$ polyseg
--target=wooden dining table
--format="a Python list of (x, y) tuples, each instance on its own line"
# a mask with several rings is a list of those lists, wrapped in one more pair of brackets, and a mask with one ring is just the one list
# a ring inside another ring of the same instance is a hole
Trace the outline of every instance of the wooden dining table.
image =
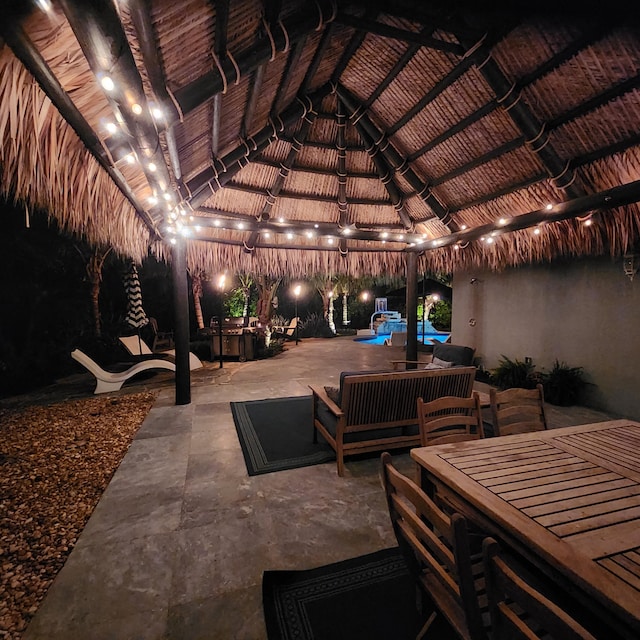
[(476, 525), (525, 557), (569, 593), (612, 633), (608, 637), (640, 638), (640, 422), (617, 420), (530, 433), (412, 449), (411, 456), (418, 463), (422, 485), (428, 492), (437, 494)]

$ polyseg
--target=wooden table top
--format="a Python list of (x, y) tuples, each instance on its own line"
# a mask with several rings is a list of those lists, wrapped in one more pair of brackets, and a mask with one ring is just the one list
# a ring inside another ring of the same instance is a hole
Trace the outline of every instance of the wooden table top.
[(474, 441), (412, 449), (411, 455), (420, 466), (424, 478), (462, 498), (460, 504), (470, 507), (469, 518), (475, 512), (497, 526), (495, 532), (503, 532), (506, 540), (515, 542), (558, 571), (621, 620), (624, 628), (633, 630), (630, 636), (640, 637), (640, 424), (626, 419)]

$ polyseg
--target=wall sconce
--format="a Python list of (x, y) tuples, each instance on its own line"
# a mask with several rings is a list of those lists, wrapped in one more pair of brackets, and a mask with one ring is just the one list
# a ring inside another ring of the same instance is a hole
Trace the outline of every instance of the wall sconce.
[(632, 281), (633, 281), (635, 275), (638, 271), (640, 267), (640, 257), (636, 254), (625, 254), (623, 260), (623, 269), (626, 276)]

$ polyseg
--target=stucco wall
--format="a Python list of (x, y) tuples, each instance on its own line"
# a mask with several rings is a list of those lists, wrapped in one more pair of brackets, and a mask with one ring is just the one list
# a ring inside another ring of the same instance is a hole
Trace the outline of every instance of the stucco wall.
[[(582, 366), (590, 384), (585, 402), (589, 406), (629, 418), (640, 419), (640, 273), (632, 282), (624, 273), (621, 259), (604, 258), (583, 260), (520, 268), (497, 273), (475, 271), (455, 274), (453, 282), (452, 342), (474, 346), (481, 364), (488, 369), (495, 367), (502, 355), (522, 360), (527, 356), (531, 357), (538, 370), (549, 370), (556, 358), (572, 366)], [(470, 319), (475, 319), (475, 326), (471, 326)]]

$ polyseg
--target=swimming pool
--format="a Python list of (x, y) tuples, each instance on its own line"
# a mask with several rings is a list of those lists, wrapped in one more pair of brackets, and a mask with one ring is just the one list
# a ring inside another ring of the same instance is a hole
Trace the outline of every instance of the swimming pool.
[[(368, 344), (377, 344), (382, 345), (386, 339), (391, 338), (390, 334), (379, 334), (375, 336), (359, 336), (354, 338), (354, 340)], [(433, 339), (440, 342), (444, 342), (449, 338), (450, 334), (448, 333), (427, 333), (423, 335), (421, 334), (417, 335), (419, 343)]]

